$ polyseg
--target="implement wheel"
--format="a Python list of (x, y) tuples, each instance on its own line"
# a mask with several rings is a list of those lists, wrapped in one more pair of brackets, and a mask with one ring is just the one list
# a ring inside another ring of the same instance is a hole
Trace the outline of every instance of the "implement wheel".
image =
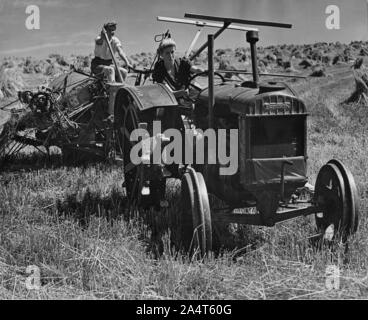
[(354, 179), (348, 175), (348, 171), (343, 171), (339, 169), (340, 164), (334, 160), (321, 168), (318, 174), (315, 187), (315, 202), (321, 209), (322, 216), (316, 213), (316, 222), (318, 230), (322, 233), (330, 240), (338, 240), (346, 243), (348, 236), (355, 232), (357, 227), (356, 208), (358, 204), (357, 194)]
[(185, 173), (182, 179), (181, 194), (181, 222), (179, 226), (180, 232), (181, 247), (191, 255), (189, 256), (196, 255), (201, 258), (209, 254), (212, 250), (212, 228), (211, 215), (207, 190), (204, 179), (202, 174), (197, 172), (193, 168), (189, 168), (187, 173)]

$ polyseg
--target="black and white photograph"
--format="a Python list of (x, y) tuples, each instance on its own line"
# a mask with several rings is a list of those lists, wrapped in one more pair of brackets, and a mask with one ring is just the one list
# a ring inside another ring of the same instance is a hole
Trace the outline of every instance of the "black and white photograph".
[(0, 0), (0, 300), (118, 300), (132, 303), (125, 310), (138, 317), (180, 318), (186, 316), (230, 318), (246, 306), (245, 300), (367, 300), (368, 294), (368, 0), (40, 0)]

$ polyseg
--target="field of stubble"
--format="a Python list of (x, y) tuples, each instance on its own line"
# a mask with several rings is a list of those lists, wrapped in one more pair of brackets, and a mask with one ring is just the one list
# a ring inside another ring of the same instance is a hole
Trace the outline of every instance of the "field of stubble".
[[(359, 229), (356, 235), (350, 239), (348, 250), (337, 247), (318, 250), (311, 246), (307, 238), (315, 232), (314, 217), (304, 217), (269, 228), (263, 227), (246, 227), (220, 256), (192, 262), (186, 257), (172, 250), (168, 234), (162, 237), (162, 254), (157, 257), (155, 248), (150, 239), (150, 230), (136, 217), (129, 217), (124, 211), (125, 201), (122, 195), (123, 172), (121, 167), (99, 164), (83, 167), (64, 167), (56, 153), (52, 165), (38, 155), (24, 156), (16, 165), (3, 171), (0, 177), (0, 299), (330, 299), (334, 298), (343, 299), (368, 298), (368, 228), (366, 214), (368, 203), (368, 106), (342, 103), (354, 89), (354, 81), (352, 73), (348, 67), (335, 67), (327, 71), (332, 76), (298, 81), (292, 84), (306, 102), (310, 113), (308, 128), (309, 177), (312, 184), (320, 167), (332, 158), (340, 159), (350, 168), (355, 177), (361, 200)], [(41, 273), (41, 286), (39, 290), (28, 290), (25, 285), (28, 275), (25, 268), (31, 265), (39, 266)], [(329, 264), (340, 267), (340, 290), (330, 290), (326, 288), (326, 268)], [(175, 215), (175, 210), (170, 210), (164, 214)]]

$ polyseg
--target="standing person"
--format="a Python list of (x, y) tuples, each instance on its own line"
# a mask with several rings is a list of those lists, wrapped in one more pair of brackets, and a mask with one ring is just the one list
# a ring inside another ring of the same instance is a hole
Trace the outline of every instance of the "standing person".
[(184, 58), (175, 58), (176, 42), (170, 38), (163, 40), (160, 44), (158, 50), (157, 50), (160, 58), (155, 64), (152, 76), (153, 81), (160, 83), (165, 83), (174, 91), (181, 90), (185, 88), (189, 85), (189, 80), (192, 73), (200, 73), (205, 71), (203, 69), (192, 65), (188, 59)]
[[(102, 30), (101, 33), (95, 40), (95, 48), (94, 53), (95, 57), (91, 60), (91, 70), (93, 74), (99, 74), (103, 72), (109, 82), (115, 82), (115, 75), (116, 71), (109, 48)], [(120, 40), (114, 35), (116, 30), (117, 22), (109, 22), (104, 25), (108, 38), (110, 42), (113, 54), (119, 53), (118, 54), (125, 63), (128, 68), (131, 68), (132, 66), (129, 60), (123, 50)], [(119, 68), (123, 79), (125, 81), (128, 71), (124, 68)]]

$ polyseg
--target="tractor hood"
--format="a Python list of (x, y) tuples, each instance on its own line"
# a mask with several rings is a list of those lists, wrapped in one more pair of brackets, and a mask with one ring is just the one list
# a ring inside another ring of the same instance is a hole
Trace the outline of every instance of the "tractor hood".
[[(214, 90), (215, 100), (214, 111), (214, 115), (218, 117), (225, 117), (234, 114), (249, 116), (269, 116), (295, 114), (306, 114), (306, 108), (303, 102), (295, 96), (290, 89), (278, 83), (264, 83), (260, 84), (259, 88), (251, 88), (249, 82), (242, 85), (236, 84), (223, 84), (215, 85)], [(208, 107), (208, 88), (200, 93), (197, 105), (201, 107)]]

